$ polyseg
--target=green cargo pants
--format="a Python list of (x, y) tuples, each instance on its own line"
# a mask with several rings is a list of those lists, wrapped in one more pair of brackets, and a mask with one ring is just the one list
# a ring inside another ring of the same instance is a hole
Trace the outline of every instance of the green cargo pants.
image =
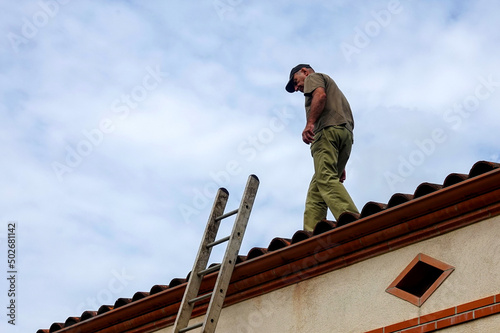
[(310, 183), (305, 205), (304, 218), (304, 230), (312, 231), (317, 222), (327, 217), (328, 207), (337, 221), (342, 212), (349, 212), (358, 213), (356, 206), (344, 186), (340, 181), (340, 177), (345, 168), (347, 162), (349, 158), (353, 141), (353, 133), (343, 126), (331, 126), (322, 130), (315, 135), (315, 139), (311, 146), (311, 152), (314, 163), (314, 174)]

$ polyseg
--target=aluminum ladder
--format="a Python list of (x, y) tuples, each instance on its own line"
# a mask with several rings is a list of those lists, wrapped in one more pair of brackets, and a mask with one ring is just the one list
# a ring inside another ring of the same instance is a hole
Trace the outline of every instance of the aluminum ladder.
[[(230, 193), (222, 187), (218, 190), (208, 222), (185, 291), (174, 325), (173, 333), (183, 333), (201, 327), (203, 333), (214, 333), (217, 324), (239, 251), (256, 195), (260, 180), (254, 175), (250, 175), (247, 182), (246, 187), (239, 208), (224, 214), (225, 207)], [(195, 303), (209, 298), (210, 300), (203, 322), (191, 326), (187, 326), (190, 320)], [(222, 263), (209, 268), (207, 266), (212, 248), (224, 242), (228, 242)], [(231, 234), (215, 241), (221, 220), (222, 220), (237, 213)], [(204, 276), (219, 270), (213, 291), (200, 296), (198, 294)]]

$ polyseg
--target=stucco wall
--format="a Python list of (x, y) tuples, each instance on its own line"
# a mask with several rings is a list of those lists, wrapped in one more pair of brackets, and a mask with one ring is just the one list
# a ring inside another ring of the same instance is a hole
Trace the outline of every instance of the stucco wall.
[[(333, 332), (352, 333), (363, 332), (407, 320), (489, 296), (500, 293), (500, 268), (498, 264), (500, 256), (500, 215), (440, 236), (334, 271), (228, 307), (223, 309), (217, 329), (217, 333), (264, 332)], [(415, 257), (420, 252), (455, 267), (455, 270), (420, 308), (385, 292), (386, 288)], [(498, 327), (499, 315), (484, 318), (469, 324), (448, 328), (445, 332), (488, 332), (494, 332), (489, 328)], [(158, 332), (165, 333), (173, 331), (170, 326)]]

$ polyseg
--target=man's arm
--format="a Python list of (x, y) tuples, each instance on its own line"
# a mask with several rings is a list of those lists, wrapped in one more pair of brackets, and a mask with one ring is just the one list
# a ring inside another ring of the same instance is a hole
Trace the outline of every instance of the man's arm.
[(307, 144), (313, 143), (314, 139), (314, 125), (323, 111), (326, 103), (326, 93), (323, 87), (317, 87), (312, 93), (312, 97), (310, 109), (307, 121), (306, 126), (302, 134), (303, 141)]

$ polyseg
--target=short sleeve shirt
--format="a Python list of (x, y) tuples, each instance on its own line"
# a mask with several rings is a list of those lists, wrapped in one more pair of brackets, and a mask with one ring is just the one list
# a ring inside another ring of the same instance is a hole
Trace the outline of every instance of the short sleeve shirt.
[(354, 128), (354, 122), (350, 105), (342, 92), (334, 81), (328, 75), (320, 73), (311, 73), (304, 79), (304, 90), (306, 114), (307, 118), (309, 115), (313, 92), (316, 88), (320, 87), (324, 88), (327, 97), (324, 109), (314, 126), (314, 132), (317, 133), (325, 127), (339, 125), (343, 125), (352, 132)]

